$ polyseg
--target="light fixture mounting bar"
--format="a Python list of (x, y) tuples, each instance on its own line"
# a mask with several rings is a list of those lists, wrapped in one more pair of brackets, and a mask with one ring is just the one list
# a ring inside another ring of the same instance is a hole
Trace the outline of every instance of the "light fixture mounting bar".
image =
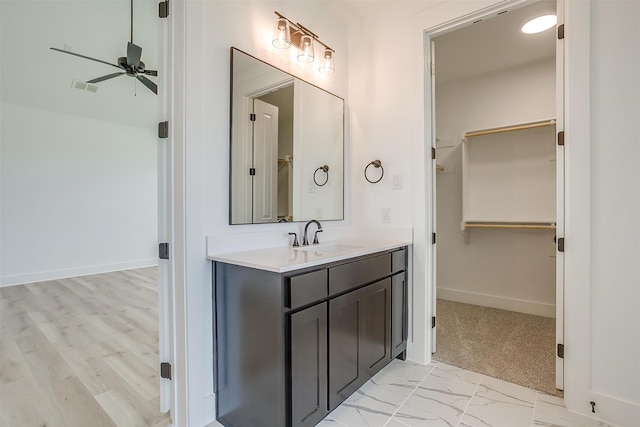
[(328, 49), (335, 53), (335, 50), (331, 48), (319, 39), (318, 36), (306, 27), (299, 23), (294, 23), (288, 18), (277, 11), (273, 11), (278, 17), (286, 20), (289, 24), (289, 31), (290, 35), (291, 43), (298, 48), (301, 49), (303, 48), (301, 41), (302, 35), (309, 35), (326, 49)]

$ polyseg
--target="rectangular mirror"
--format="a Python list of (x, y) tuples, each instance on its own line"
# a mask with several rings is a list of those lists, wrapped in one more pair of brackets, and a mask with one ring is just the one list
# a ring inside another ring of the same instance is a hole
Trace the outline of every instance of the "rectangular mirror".
[(318, 220), (340, 220), (344, 218), (344, 100), (232, 47), (231, 51), (230, 224), (249, 224)]

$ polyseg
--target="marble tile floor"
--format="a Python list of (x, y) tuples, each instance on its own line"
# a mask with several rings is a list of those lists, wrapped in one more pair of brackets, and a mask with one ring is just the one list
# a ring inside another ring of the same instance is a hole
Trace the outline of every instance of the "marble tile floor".
[(425, 366), (412, 363), (394, 360), (322, 421), (318, 427), (467, 427), (531, 427), (536, 426), (559, 427), (602, 427), (608, 424), (572, 413), (565, 409), (562, 399), (511, 383), (437, 362)]

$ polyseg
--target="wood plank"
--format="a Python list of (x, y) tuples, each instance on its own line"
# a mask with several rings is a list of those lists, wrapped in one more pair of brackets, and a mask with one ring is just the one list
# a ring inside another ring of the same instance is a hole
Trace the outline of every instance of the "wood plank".
[(113, 427), (117, 426), (87, 389), (77, 377), (72, 377), (61, 381), (53, 385), (53, 390), (55, 395), (55, 399), (59, 406), (68, 427), (83, 427), (90, 426)]
[(138, 394), (128, 387), (121, 386), (96, 396), (97, 400), (118, 426), (122, 426), (143, 427), (156, 425), (166, 421), (166, 415), (159, 413), (159, 398), (156, 398), (151, 401), (143, 401)]
[(156, 385), (155, 376), (151, 371), (143, 370), (139, 369), (139, 365), (132, 361), (132, 357), (124, 357), (120, 354), (116, 354), (105, 357), (104, 360), (118, 375), (122, 381), (135, 389), (140, 396), (145, 400), (149, 400), (159, 396), (159, 381)]
[(7, 384), (3, 384), (0, 388), (0, 414), (5, 423), (10, 427), (23, 426), (58, 426), (65, 427), (65, 421), (59, 408), (50, 397), (49, 390), (51, 386), (42, 386), (37, 383), (35, 379), (29, 377)]
[(531, 129), (541, 127), (552, 126), (556, 125), (556, 119), (549, 119), (541, 121), (530, 122), (508, 126), (493, 128), (467, 132), (464, 135), (465, 138), (469, 138), (494, 134), (508, 132)]
[(47, 340), (42, 333), (17, 338), (16, 343), (30, 369), (33, 376), (40, 385), (48, 385), (73, 376), (73, 371), (60, 355), (52, 344)]
[(1, 351), (0, 364), (0, 384), (5, 385), (22, 379), (31, 378), (31, 373), (29, 368), (13, 338), (9, 336), (2, 336), (0, 347)]

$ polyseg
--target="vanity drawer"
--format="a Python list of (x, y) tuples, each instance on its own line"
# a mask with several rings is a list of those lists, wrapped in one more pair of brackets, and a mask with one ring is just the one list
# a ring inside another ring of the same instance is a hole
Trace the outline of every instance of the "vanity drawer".
[(391, 273), (391, 253), (386, 253), (380, 255), (329, 268), (329, 294), (332, 295), (378, 280), (387, 276)]
[(287, 279), (288, 283), (288, 296), (287, 307), (293, 309), (327, 297), (328, 291), (327, 269), (323, 269), (296, 276), (292, 276)]
[(406, 270), (406, 264), (407, 248), (402, 249), (391, 252), (392, 259), (391, 263), (392, 273), (396, 273), (397, 272)]

